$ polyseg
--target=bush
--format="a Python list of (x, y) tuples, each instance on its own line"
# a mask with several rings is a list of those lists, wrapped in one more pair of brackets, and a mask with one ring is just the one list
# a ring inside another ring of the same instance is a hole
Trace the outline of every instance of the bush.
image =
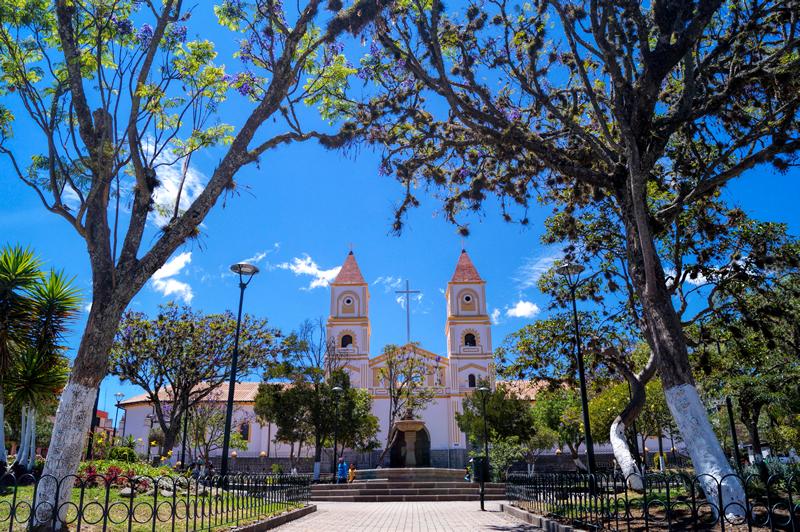
[(281, 474), (283, 473), (283, 469), (281, 465), (274, 462), (271, 466), (271, 472), (274, 474)]
[(109, 460), (115, 460), (129, 463), (133, 463), (139, 461), (136, 452), (132, 448), (125, 446), (118, 446), (112, 448), (109, 452)]

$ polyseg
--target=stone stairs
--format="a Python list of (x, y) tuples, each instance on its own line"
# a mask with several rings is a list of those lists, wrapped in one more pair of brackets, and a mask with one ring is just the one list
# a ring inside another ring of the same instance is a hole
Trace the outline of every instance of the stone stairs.
[[(463, 480), (463, 470), (452, 470), (428, 468), (418, 469), (391, 469), (361, 470), (357, 475), (357, 480), (349, 484), (317, 484), (311, 487), (311, 501), (366, 502), (457, 501), (479, 501), (480, 488), (478, 483), (471, 483)], [(485, 500), (505, 500), (505, 485), (497, 483), (485, 483)]]

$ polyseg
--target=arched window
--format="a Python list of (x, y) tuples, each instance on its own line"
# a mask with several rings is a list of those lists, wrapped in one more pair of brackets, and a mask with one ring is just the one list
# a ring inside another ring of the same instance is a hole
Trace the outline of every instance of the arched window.
[(244, 423), (240, 425), (239, 430), (241, 436), (245, 441), (249, 441), (250, 439), (250, 424), (248, 423)]
[(474, 347), (477, 345), (476, 342), (476, 338), (474, 334), (470, 333), (469, 333), (464, 336), (464, 344), (465, 346)]
[(469, 374), (468, 377), (468, 387), (472, 388), (476, 387), (476, 378), (474, 374)]
[(341, 346), (342, 348), (346, 348), (351, 346), (353, 342), (353, 339), (351, 335), (347, 334), (342, 336), (341, 341)]

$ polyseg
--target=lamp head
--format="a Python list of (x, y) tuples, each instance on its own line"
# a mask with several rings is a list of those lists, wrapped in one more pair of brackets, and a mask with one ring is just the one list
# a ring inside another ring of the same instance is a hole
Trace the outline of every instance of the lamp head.
[(485, 386), (482, 386), (477, 389), (477, 390), (484, 393), (490, 392), (490, 390), (489, 388)]
[(242, 263), (237, 263), (230, 266), (231, 271), (240, 275), (241, 276), (251, 276), (259, 273), (259, 269), (255, 265), (244, 262), (240, 262)]
[(343, 388), (339, 386), (336, 386), (332, 388), (332, 392), (333, 391), (337, 393), (344, 391), (343, 390)]

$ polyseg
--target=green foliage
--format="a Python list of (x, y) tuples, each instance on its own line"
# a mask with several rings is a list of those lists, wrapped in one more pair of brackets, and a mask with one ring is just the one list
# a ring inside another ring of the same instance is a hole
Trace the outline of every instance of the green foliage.
[[(487, 431), (492, 444), (498, 441), (516, 438), (517, 443), (527, 443), (535, 434), (534, 422), (529, 402), (519, 398), (500, 383), (493, 391), (487, 392), (476, 391), (464, 398), (462, 402), (462, 412), (456, 414), (456, 421), (460, 430), (466, 434), (470, 442), (474, 445), (482, 444), (484, 416), (483, 402), (485, 398), (485, 416)], [(486, 385), (485, 380), (480, 386)]]
[(575, 454), (581, 445), (583, 436), (580, 412), (580, 399), (577, 390), (567, 388), (544, 389), (538, 392), (532, 408), (533, 427), (536, 434), (533, 444), (539, 449), (551, 449), (554, 443), (559, 447), (566, 446)]
[(109, 449), (108, 456), (109, 460), (113, 460), (130, 463), (138, 462), (138, 457), (136, 453), (132, 448), (125, 446), (118, 445)]
[(520, 439), (514, 436), (506, 438), (502, 438), (497, 440), (493, 440), (489, 453), (489, 459), (493, 481), (504, 482), (509, 468), (515, 463), (525, 458), (528, 451), (528, 445), (520, 443)]
[[(170, 449), (176, 440), (186, 412), (213, 394), (221, 385), (229, 380), (237, 320), (233, 313), (207, 314), (170, 303), (159, 307), (158, 315), (152, 318), (140, 312), (129, 311), (124, 314), (111, 351), (110, 373), (143, 388), (154, 406), (158, 426), (163, 436), (158, 441)], [(241, 325), (237, 373), (244, 376), (257, 368), (267, 367), (275, 362), (284, 348), (279, 331), (268, 326), (267, 320), (245, 315)]]
[(175, 473), (169, 466), (154, 466), (141, 462), (131, 462), (115, 460), (94, 460), (92, 461), (82, 461), (78, 469), (78, 474), (82, 475), (91, 470), (100, 475), (105, 475), (110, 468), (117, 468), (122, 471), (122, 474), (128, 474), (129, 472), (136, 476), (140, 476), (157, 477), (174, 475)]

